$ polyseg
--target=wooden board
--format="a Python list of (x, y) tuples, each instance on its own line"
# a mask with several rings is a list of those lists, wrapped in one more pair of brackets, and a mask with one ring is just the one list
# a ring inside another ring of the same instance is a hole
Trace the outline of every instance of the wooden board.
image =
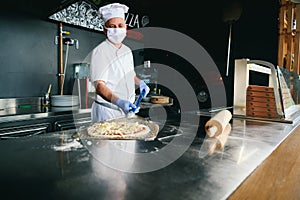
[(264, 118), (268, 118), (272, 119), (276, 118), (281, 118), (281, 116), (277, 113), (277, 109), (274, 91), (274, 88), (270, 87), (253, 85), (249, 85), (247, 88), (246, 105), (246, 116)]
[(259, 107), (248, 107), (247, 106), (246, 111), (253, 112), (264, 112), (272, 114), (277, 114), (277, 109), (275, 108)]
[(300, 140), (300, 126), (298, 126), (272, 153), (262, 164), (257, 167), (257, 168), (229, 197), (228, 200), (253, 199), (300, 199), (300, 192), (299, 188), (300, 182), (300, 154), (299, 156), (300, 148), (299, 142)]
[(169, 97), (165, 96), (151, 96), (151, 103), (156, 104), (168, 104), (169, 102)]
[(252, 102), (252, 101), (257, 102), (268, 103), (273, 104), (277, 105), (276, 104), (275, 98), (258, 97), (253, 96), (247, 96), (246, 99), (247, 102)]
[(252, 111), (246, 110), (246, 116), (257, 117), (263, 118), (278, 119), (282, 117), (276, 113), (270, 112), (256, 111)]
[(271, 103), (267, 102), (259, 102), (251, 101), (247, 101), (246, 103), (246, 107), (248, 108), (252, 107), (250, 108), (257, 107), (262, 107), (271, 109), (275, 109), (276, 111), (276, 106), (275, 102)]
[(247, 91), (254, 91), (265, 92), (269, 92), (274, 93), (274, 88), (271, 87), (261, 86), (254, 85), (250, 85), (247, 87)]
[(271, 98), (275, 98), (275, 97), (274, 93), (255, 91), (247, 91), (246, 95), (249, 96), (254, 97), (252, 96), (257, 97)]

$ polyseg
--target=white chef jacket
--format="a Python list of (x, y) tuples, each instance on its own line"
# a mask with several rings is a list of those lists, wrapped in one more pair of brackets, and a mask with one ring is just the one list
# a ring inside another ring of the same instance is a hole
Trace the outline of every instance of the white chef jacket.
[[(93, 51), (91, 56), (90, 69), (91, 80), (94, 84), (94, 81), (101, 80), (105, 82), (107, 87), (117, 96), (122, 99), (128, 100), (133, 103), (135, 99), (135, 87), (134, 78), (136, 74), (134, 70), (134, 64), (133, 57), (131, 49), (127, 46), (123, 44), (120, 49), (116, 48), (113, 44), (106, 39), (106, 40), (99, 44)], [(119, 116), (124, 115), (124, 113), (121, 109), (117, 110), (98, 104), (94, 102), (92, 106), (92, 122), (96, 122)], [(100, 95), (96, 95), (96, 101), (101, 103), (110, 104), (110, 103), (103, 99)], [(112, 107), (116, 107), (114, 104)]]

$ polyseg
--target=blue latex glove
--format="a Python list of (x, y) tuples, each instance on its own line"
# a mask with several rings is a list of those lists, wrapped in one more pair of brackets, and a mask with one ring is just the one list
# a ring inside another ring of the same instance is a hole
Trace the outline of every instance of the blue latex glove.
[(145, 90), (145, 94), (144, 97), (146, 97), (150, 90), (150, 89), (143, 80), (140, 80), (139, 85), (140, 89), (140, 93), (142, 93), (143, 88)]
[(128, 114), (130, 110), (135, 109), (136, 107), (134, 104), (129, 101), (121, 99), (119, 99), (116, 101), (116, 105), (122, 109), (125, 114)]

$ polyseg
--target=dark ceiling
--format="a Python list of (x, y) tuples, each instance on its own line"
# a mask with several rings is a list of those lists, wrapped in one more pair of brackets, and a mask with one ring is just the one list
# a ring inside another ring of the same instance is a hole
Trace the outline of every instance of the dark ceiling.
[[(247, 12), (247, 10), (251, 10), (265, 8), (269, 6), (278, 6), (278, 2), (273, 0), (222, 0), (206, 1), (204, 0), (200, 1), (196, 4), (195, 0), (176, 1), (172, 0), (93, 0), (84, 0), (94, 6), (96, 9), (103, 5), (114, 2), (124, 3), (128, 6), (131, 13), (150, 16), (152, 22), (152, 26), (160, 26), (177, 28), (177, 26), (184, 27), (184, 26), (200, 28), (206, 26), (215, 26), (224, 23), (224, 12), (225, 14), (225, 18), (231, 17), (235, 15), (239, 15), (243, 16), (243, 12)], [(2, 3), (0, 8), (2, 13), (19, 12), (31, 14), (45, 19), (52, 14), (68, 6), (77, 1), (78, 0), (25, 0), (27, 1), (19, 0), (15, 0), (13, 1), (7, 1)], [(253, 17), (255, 20), (255, 13), (253, 13)]]
[[(276, 47), (276, 43), (272, 42), (277, 40), (277, 22), (279, 5), (279, 1), (269, 0), (219, 0), (207, 1), (203, 0), (199, 1), (191, 0), (180, 1), (166, 0), (85, 0), (97, 8), (108, 3), (117, 2), (126, 4), (129, 8), (130, 13), (149, 16), (150, 20), (149, 26), (169, 28), (185, 34), (200, 42), (205, 48), (209, 49), (211, 54), (219, 60), (225, 60), (227, 45), (229, 19), (236, 18), (233, 24), (233, 50), (237, 49), (235, 52), (237, 56), (247, 54), (249, 49), (258, 44), (265, 43), (269, 41)], [(52, 14), (76, 2), (76, 0), (15, 0), (3, 2), (0, 7), (2, 15), (7, 14), (13, 16), (19, 13), (33, 15), (46, 20)], [(249, 46), (249, 48), (244, 48), (243, 53), (235, 43)], [(260, 55), (259, 49), (256, 50)]]

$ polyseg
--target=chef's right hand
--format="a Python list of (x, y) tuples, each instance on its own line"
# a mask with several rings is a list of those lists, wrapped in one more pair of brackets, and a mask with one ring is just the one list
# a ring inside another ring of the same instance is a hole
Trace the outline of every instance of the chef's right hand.
[(130, 110), (135, 109), (136, 107), (134, 104), (129, 101), (121, 99), (119, 99), (116, 101), (116, 105), (122, 109), (125, 114), (128, 114)]

